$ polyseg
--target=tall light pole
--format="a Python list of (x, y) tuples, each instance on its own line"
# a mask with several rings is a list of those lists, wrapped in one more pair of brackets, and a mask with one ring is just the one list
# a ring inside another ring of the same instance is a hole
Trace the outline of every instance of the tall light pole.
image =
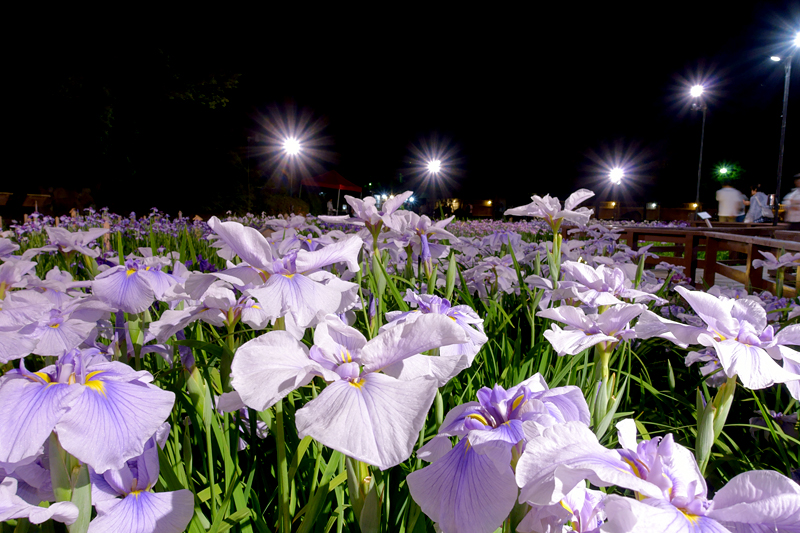
[(289, 180), (289, 187), (290, 197), (294, 196), (293, 195), (292, 172), (292, 161), (295, 156), (299, 155), (301, 149), (300, 142), (294, 137), (289, 137), (284, 140), (283, 147), (284, 150), (289, 157), (290, 161)]
[(692, 109), (696, 111), (702, 111), (702, 122), (701, 135), (700, 152), (698, 168), (698, 174), (696, 194), (696, 198), (695, 203), (699, 204), (699, 200), (701, 176), (704, 142), (704, 135), (706, 118), (707, 106), (702, 100), (702, 95), (704, 91), (704, 87), (701, 85), (694, 85), (690, 91), (690, 95), (697, 100), (692, 106)]
[[(776, 194), (774, 204), (773, 226), (777, 226), (779, 208), (781, 195), (781, 186), (785, 136), (789, 94), (791, 70), (791, 66), (794, 55), (794, 50), (793, 50), (786, 59), (784, 64), (785, 74), (784, 91), (782, 113), (782, 118), (777, 176)], [(799, 31), (794, 41), (794, 49), (800, 47), (800, 33)], [(780, 57), (774, 56), (770, 59), (774, 61), (780, 61)]]

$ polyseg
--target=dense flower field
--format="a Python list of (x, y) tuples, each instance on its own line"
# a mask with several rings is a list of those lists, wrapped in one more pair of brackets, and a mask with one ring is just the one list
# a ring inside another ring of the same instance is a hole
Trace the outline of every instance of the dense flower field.
[[(793, 299), (714, 287), (697, 291), (681, 270), (665, 263), (655, 270), (643, 269), (649, 247), (633, 250), (617, 242), (620, 234), (591, 220), (591, 210), (578, 206), (594, 194), (580, 189), (563, 203), (548, 196), (505, 212), (517, 222), (433, 220), (400, 208), (410, 192), (390, 199), (378, 210), (373, 199), (347, 198), (353, 217), (231, 217), (204, 221), (170, 218), (154, 209), (146, 218), (92, 212), (56, 220), (36, 215), (1, 235), (0, 244), (0, 518), (2, 531), (139, 532), (460, 532), (800, 532), (798, 404), (800, 397), (800, 306)], [(800, 263), (800, 257), (788, 255), (763, 261), (779, 273)], [(571, 239), (561, 238), (561, 224), (575, 226)]]

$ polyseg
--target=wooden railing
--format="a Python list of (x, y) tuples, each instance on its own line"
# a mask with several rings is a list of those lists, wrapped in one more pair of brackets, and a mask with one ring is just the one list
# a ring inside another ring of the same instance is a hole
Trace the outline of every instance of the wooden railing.
[[(706, 259), (702, 282), (696, 283), (697, 288), (712, 287), (716, 282), (716, 275), (718, 274), (743, 284), (749, 293), (753, 289), (768, 290), (774, 294), (776, 289), (776, 282), (763, 278), (763, 268), (753, 268), (753, 259), (765, 259), (758, 251), (765, 251), (773, 253), (777, 257), (788, 252), (800, 252), (800, 235), (796, 232), (777, 232), (789, 234), (781, 236), (797, 239), (793, 240), (777, 239), (754, 236), (715, 232), (706, 232)], [(745, 265), (744, 271), (733, 268), (731, 264), (735, 259), (723, 263), (717, 260), (717, 252), (726, 250), (744, 255), (740, 263)], [(794, 287), (788, 284), (784, 285), (783, 295), (789, 297), (797, 296), (797, 282), (800, 275), (800, 268), (794, 274)], [(792, 278), (788, 274), (784, 280), (788, 281)], [(792, 268), (786, 266), (786, 271)]]
[[(696, 227), (674, 228), (615, 226), (609, 228), (621, 231), (619, 241), (624, 242), (636, 251), (647, 243), (656, 243), (648, 250), (659, 257), (647, 257), (646, 265), (652, 266), (662, 262), (684, 267), (684, 274), (693, 280), (699, 288), (714, 286), (716, 273), (741, 283), (749, 289), (760, 289), (775, 292), (775, 282), (763, 279), (760, 269), (752, 268), (752, 260), (764, 258), (758, 251), (769, 251), (778, 256), (782, 253), (800, 251), (800, 232), (786, 230), (787, 224), (780, 224), (776, 227), (766, 224), (734, 224), (718, 228)], [(729, 258), (722, 262), (716, 258), (719, 251), (728, 251)], [(794, 296), (797, 290), (787, 285), (783, 293), (788, 296)], [(697, 268), (703, 268), (703, 280), (697, 280)], [(735, 265), (747, 265), (744, 272), (731, 267)], [(565, 239), (570, 228), (561, 228)], [(698, 258), (698, 252), (705, 252), (703, 260)], [(713, 242), (714, 250), (709, 250), (709, 242)]]

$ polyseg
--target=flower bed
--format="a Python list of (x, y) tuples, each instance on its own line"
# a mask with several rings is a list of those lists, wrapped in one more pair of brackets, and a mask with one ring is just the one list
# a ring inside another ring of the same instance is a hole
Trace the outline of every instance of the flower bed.
[[(795, 300), (722, 289), (693, 290), (680, 268), (665, 264), (666, 280), (643, 268), (649, 251), (619, 244), (615, 233), (590, 221), (591, 210), (577, 206), (593, 194), (581, 189), (563, 203), (546, 195), (506, 213), (535, 219), (511, 223), (436, 221), (399, 209), (408, 193), (389, 200), (378, 211), (373, 199), (348, 198), (354, 217), (231, 217), (204, 222), (170, 218), (155, 211), (143, 219), (102, 212), (58, 221), (33, 217), (0, 238), (0, 518), (4, 530), (52, 531), (51, 519), (78, 531), (382, 531), (491, 533), (495, 531), (795, 531), (800, 517), (797, 416), (800, 393), (800, 308)], [(559, 231), (564, 220), (577, 225), (581, 239), (565, 239)], [(794, 265), (795, 257), (772, 258), (779, 269)]]

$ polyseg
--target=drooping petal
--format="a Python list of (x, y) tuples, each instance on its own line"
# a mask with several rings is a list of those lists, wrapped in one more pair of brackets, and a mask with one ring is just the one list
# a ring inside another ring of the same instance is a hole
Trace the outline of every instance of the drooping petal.
[(172, 492), (155, 493), (146, 491), (131, 493), (121, 500), (111, 500), (95, 506), (99, 515), (89, 524), (88, 533), (179, 533), (183, 532), (191, 519), (194, 512), (194, 497), (189, 490), (183, 489)]
[(362, 362), (366, 371), (371, 372), (379, 370), (392, 364), (431, 349), (447, 345), (467, 342), (468, 337), (465, 331), (452, 319), (444, 315), (424, 314), (413, 321), (399, 324), (385, 330), (366, 344), (361, 352)]
[(764, 526), (767, 531), (800, 531), (800, 486), (788, 478), (775, 471), (750, 471), (738, 475), (718, 491), (714, 498), (714, 504), (709, 516), (718, 520), (724, 524), (734, 523)]
[(544, 332), (544, 336), (548, 340), (559, 355), (569, 354), (570, 355), (576, 355), (584, 350), (602, 342), (617, 342), (616, 337), (605, 335), (601, 333), (589, 334), (579, 329), (563, 329), (555, 324), (551, 324), (551, 329)]
[[(56, 425), (56, 431), (65, 450), (89, 465), (99, 474), (111, 468), (120, 469), (128, 459), (141, 454), (145, 443), (168, 417), (174, 403), (174, 394), (136, 379), (129, 381), (103, 380), (102, 372), (83, 385), (70, 385), (83, 390), (71, 405), (70, 409)], [(127, 366), (120, 363), (108, 363), (120, 367)], [(136, 374), (128, 367), (132, 375)]]
[[(324, 375), (325, 370), (317, 363), (310, 359), (308, 349), (288, 332), (279, 330), (269, 332), (247, 342), (237, 350), (231, 366), (232, 376), (231, 383), (243, 402), (251, 408), (261, 411), (273, 405), (293, 390), (309, 383), (315, 375)], [(326, 379), (338, 379), (335, 375)]]
[(407, 480), (411, 494), (426, 515), (436, 522), (443, 533), (490, 533), (499, 527), (514, 507), (517, 495), (513, 472), (509, 464), (499, 472), (495, 463), (487, 456), (476, 453), (470, 446), (467, 439), (463, 439), (443, 457), (429, 466), (408, 475)]
[(1, 463), (15, 463), (35, 458), (57, 423), (68, 410), (81, 391), (76, 387), (63, 384), (46, 384), (16, 375), (6, 375), (0, 381), (0, 428), (0, 465), (10, 473), (9, 466)]
[(624, 463), (618, 453), (600, 445), (595, 435), (585, 424), (578, 422), (569, 422), (544, 429), (539, 437), (529, 440), (516, 468), (516, 480), (521, 489), (519, 501), (526, 501), (536, 505), (550, 505), (559, 501), (580, 482), (587, 479), (596, 486), (604, 486), (615, 485), (631, 489), (652, 497), (661, 497), (661, 491), (655, 486), (635, 476), (628, 465)]
[(410, 457), (437, 389), (435, 380), (424, 378), (407, 381), (400, 381), (388, 376), (376, 373), (366, 373), (356, 382), (342, 380), (331, 383), (314, 399), (296, 412), (296, 425), (300, 438), (309, 435), (323, 444), (356, 459), (385, 469), (396, 465)]
[(770, 357), (764, 349), (749, 345), (733, 340), (726, 340), (719, 343), (715, 339), (713, 343), (720, 362), (728, 378), (738, 375), (745, 387), (755, 390), (766, 388), (774, 384), (800, 379), (799, 375), (793, 374), (782, 367)]
[(18, 480), (7, 476), (0, 484), (0, 522), (18, 518), (27, 518), (32, 524), (39, 524), (51, 519), (68, 524), (72, 524), (77, 520), (79, 513), (78, 509), (72, 502), (61, 502), (52, 504), (47, 508), (29, 504), (16, 495)]
[(97, 276), (92, 285), (94, 295), (118, 309), (130, 313), (140, 313), (146, 310), (155, 300), (155, 294), (147, 281), (138, 270), (128, 269), (124, 266), (120, 266), (108, 270)]
[(674, 506), (668, 501), (657, 499), (646, 499), (642, 502), (633, 499), (615, 495), (606, 496), (605, 505), (605, 511), (608, 521), (599, 529), (604, 533), (635, 533), (648, 532), (671, 533), (732, 533), (715, 520), (708, 517), (689, 514)]
[[(299, 327), (305, 328), (316, 323), (318, 316), (336, 313), (342, 304), (343, 292), (333, 286), (329, 287), (327, 283), (314, 281), (307, 276), (299, 274), (273, 274), (264, 286), (252, 289), (248, 292), (258, 300), (265, 312), (272, 318), (277, 318), (291, 312)], [(327, 282), (330, 274), (325, 272), (319, 272)], [(358, 289), (355, 284), (347, 283), (347, 288)]]

